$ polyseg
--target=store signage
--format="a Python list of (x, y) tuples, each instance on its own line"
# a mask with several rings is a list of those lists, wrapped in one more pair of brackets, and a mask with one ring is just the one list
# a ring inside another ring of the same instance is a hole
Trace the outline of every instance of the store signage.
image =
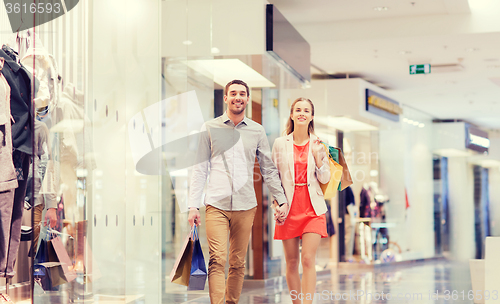
[(488, 137), (488, 133), (470, 125), (466, 123), (466, 148), (475, 151), (483, 153), (488, 151), (490, 145), (490, 141)]
[(299, 79), (303, 83), (309, 83), (311, 80), (311, 48), (307, 41), (273, 4), (267, 4), (266, 9), (266, 51), (289, 72)]
[(375, 92), (369, 89), (366, 89), (366, 111), (383, 117), (395, 121), (399, 121), (399, 115), (403, 113), (402, 108), (399, 103), (389, 98)]
[(419, 65), (410, 65), (409, 67), (410, 75), (417, 74), (430, 74), (431, 72), (431, 65), (429, 64), (421, 64)]

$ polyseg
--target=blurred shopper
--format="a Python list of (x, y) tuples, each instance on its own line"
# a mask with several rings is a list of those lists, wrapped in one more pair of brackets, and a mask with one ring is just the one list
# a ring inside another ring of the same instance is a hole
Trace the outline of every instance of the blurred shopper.
[[(245, 116), (245, 109), (249, 99), (249, 89), (247, 84), (240, 80), (233, 80), (225, 86), (224, 101), (227, 105), (227, 111), (221, 116), (204, 124), (204, 129), (201, 133), (197, 154), (197, 164), (193, 168), (188, 205), (190, 209), (188, 219), (191, 226), (200, 223), (200, 214), (199, 209), (205, 184), (208, 176), (209, 178), (204, 204), (206, 205), (206, 230), (210, 256), (208, 274), (209, 291), (211, 303), (216, 304), (224, 303), (238, 303), (244, 281), (245, 260), (257, 204), (254, 187), (253, 174), (255, 159), (257, 157), (262, 175), (271, 193), (281, 205), (286, 205), (286, 198), (282, 188), (277, 169), (272, 161), (268, 140), (263, 127)], [(227, 283), (225, 279), (225, 268), (227, 256), (228, 234), (229, 236), (229, 270)]]
[[(274, 239), (283, 240), (286, 263), (286, 277), (287, 283), (293, 303), (313, 303), (316, 283), (315, 255), (321, 239), (327, 237), (325, 214), (327, 210), (320, 183), (327, 183), (330, 179), (330, 170), (325, 148), (314, 134), (314, 106), (310, 99), (298, 98), (293, 102), (285, 132), (287, 135), (276, 139), (272, 153), (273, 160), (277, 166), (288, 203), (275, 209), (276, 225)], [(303, 266), (302, 283), (299, 274), (299, 260)], [(299, 248), (300, 239), (302, 242), (302, 254)]]

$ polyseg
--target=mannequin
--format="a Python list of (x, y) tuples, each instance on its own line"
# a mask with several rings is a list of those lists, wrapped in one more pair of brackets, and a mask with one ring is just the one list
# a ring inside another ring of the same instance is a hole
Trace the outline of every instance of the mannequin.
[[(17, 256), (21, 234), (21, 225), (30, 159), (32, 153), (32, 148), (31, 137), (33, 130), (31, 111), (31, 74), (22, 66), (17, 63), (12, 49), (5, 46), (0, 51), (0, 57), (4, 60), (4, 64), (2, 68), (2, 74), (10, 88), (10, 93), (2, 96), (10, 96), (10, 115), (6, 116), (13, 119), (7, 119), (3, 118), (4, 123), (14, 122), (11, 126), (11, 131), (12, 147), (14, 150), (12, 154), (12, 162), (14, 166), (17, 180), (17, 187), (14, 191), (11, 185), (7, 191), (0, 194), (0, 229), (3, 232), (0, 239), (0, 277), (5, 277), (9, 278), (14, 276), (14, 263)], [(1, 142), (7, 145), (7, 138)]]

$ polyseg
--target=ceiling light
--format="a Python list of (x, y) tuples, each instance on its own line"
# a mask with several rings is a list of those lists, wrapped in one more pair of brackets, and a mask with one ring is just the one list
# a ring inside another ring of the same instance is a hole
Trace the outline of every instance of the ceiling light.
[(212, 47), (211, 49), (211, 53), (216, 54), (220, 53), (220, 50), (216, 47)]
[(390, 8), (386, 7), (380, 6), (378, 7), (377, 7), (372, 8), (376, 11), (386, 11)]
[(426, 125), (424, 123), (420, 123), (418, 126), (421, 128), (422, 128)]
[(275, 84), (238, 59), (214, 59), (212, 60), (193, 60), (183, 61), (183, 63), (199, 73), (214, 81), (216, 83), (224, 87), (228, 82), (234, 79), (244, 79), (249, 87), (275, 87)]
[(410, 124), (413, 124), (413, 120), (408, 119), (406, 122)]
[(405, 116), (402, 120), (403, 122), (407, 122), (408, 120)]
[(465, 51), (468, 52), (472, 52), (477, 51), (480, 49), (476, 48), (466, 48)]
[(191, 45), (193, 42), (189, 40), (186, 40), (182, 42), (184, 45)]
[(399, 54), (404, 55), (413, 53), (410, 51), (401, 50), (403, 51), (399, 51)]
[(419, 122), (418, 121), (414, 121), (413, 124), (415, 126), (419, 125)]

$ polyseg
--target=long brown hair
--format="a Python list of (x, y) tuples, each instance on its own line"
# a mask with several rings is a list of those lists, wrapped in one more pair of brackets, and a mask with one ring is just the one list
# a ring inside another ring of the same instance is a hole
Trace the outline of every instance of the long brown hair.
[[(295, 108), (296, 103), (302, 101), (306, 101), (310, 103), (312, 112), (312, 116), (314, 117), (314, 106), (311, 100), (306, 98), (300, 97), (295, 100), (292, 104), (290, 110), (290, 115), (288, 120), (287, 123), (285, 131), (286, 135), (287, 135), (291, 134), (294, 130), (294, 125), (293, 121), (290, 116), (293, 114), (294, 106)], [(311, 120), (308, 127), (308, 134), (314, 133), (314, 120)]]

